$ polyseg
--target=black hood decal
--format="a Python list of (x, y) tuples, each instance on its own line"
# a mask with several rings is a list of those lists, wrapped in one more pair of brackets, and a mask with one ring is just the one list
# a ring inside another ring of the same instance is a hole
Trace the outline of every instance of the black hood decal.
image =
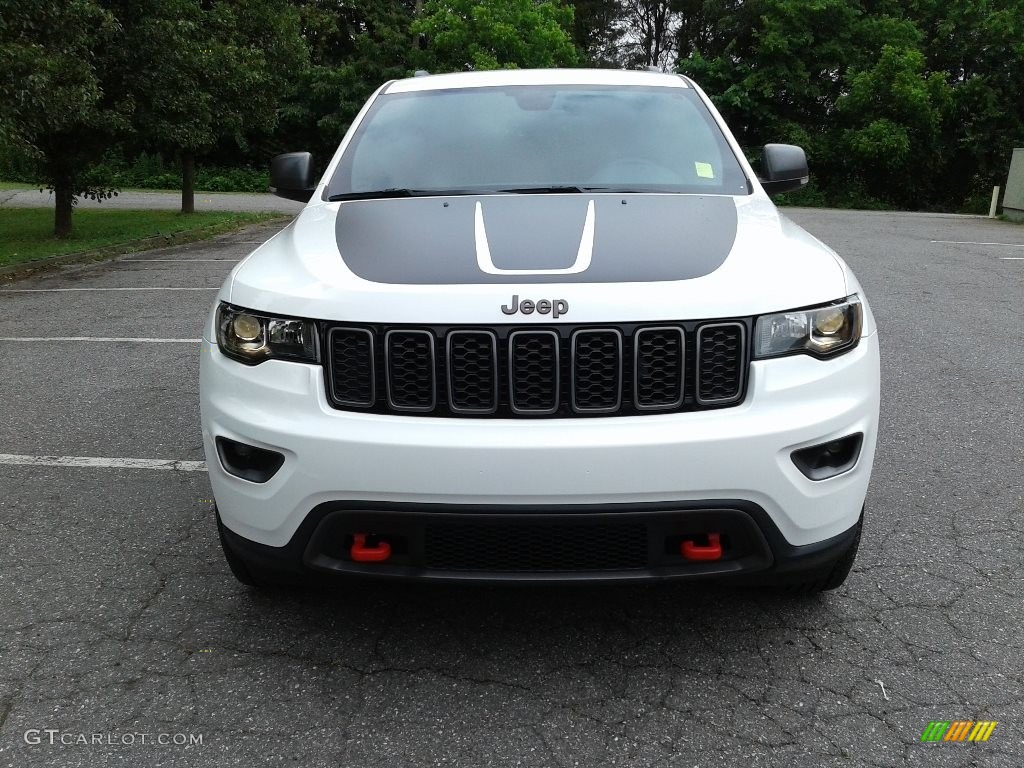
[(431, 197), (342, 202), (335, 222), (339, 253), (350, 270), (363, 279), (386, 284), (477, 284), (575, 282), (648, 282), (693, 279), (709, 274), (725, 263), (736, 236), (737, 214), (733, 199), (725, 196), (656, 195), (516, 195)]

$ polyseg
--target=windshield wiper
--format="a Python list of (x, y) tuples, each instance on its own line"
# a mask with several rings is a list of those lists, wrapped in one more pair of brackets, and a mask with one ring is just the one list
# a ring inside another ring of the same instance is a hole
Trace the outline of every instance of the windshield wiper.
[(495, 190), (497, 193), (520, 194), (548, 194), (571, 193), (581, 193), (592, 188), (570, 185), (554, 185), (552, 186), (538, 186), (515, 188), (502, 188)]
[(592, 193), (596, 192), (632, 194), (642, 190), (619, 186), (610, 186), (606, 185), (596, 186), (568, 185), (553, 185), (551, 186), (542, 186), (511, 188), (501, 188), (494, 191), (498, 193), (517, 194), (559, 194)]
[(433, 189), (388, 188), (379, 190), (341, 193), (328, 196), (328, 201), (339, 201), (362, 200), (396, 198), (459, 195), (473, 194), (473, 191), (454, 189)]
[(631, 193), (637, 190), (611, 186), (554, 185), (548, 186), (535, 186), (508, 188), (442, 189), (387, 188), (379, 190), (339, 193), (327, 197), (329, 201), (343, 201), (419, 197), (509, 194), (577, 194), (591, 192)]

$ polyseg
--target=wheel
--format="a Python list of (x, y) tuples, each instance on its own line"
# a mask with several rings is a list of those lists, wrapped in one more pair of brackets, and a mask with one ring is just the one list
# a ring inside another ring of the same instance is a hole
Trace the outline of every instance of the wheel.
[(787, 593), (797, 595), (810, 595), (825, 591), (836, 589), (844, 583), (851, 570), (859, 548), (863, 524), (862, 520), (857, 523), (855, 536), (848, 549), (826, 566), (817, 570), (811, 578), (782, 585), (781, 589)]

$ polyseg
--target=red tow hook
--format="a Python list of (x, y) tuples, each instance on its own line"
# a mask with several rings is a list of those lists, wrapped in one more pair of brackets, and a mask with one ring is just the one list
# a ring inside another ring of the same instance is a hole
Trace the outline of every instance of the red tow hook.
[(385, 541), (381, 541), (374, 546), (366, 546), (367, 533), (357, 533), (353, 535), (353, 541), (350, 551), (350, 557), (355, 562), (383, 562), (389, 560), (391, 553), (391, 547), (389, 543)]
[(681, 544), (681, 553), (684, 558), (690, 561), (716, 561), (722, 558), (722, 549), (719, 532), (707, 533), (708, 545), (698, 545), (689, 539), (683, 540)]

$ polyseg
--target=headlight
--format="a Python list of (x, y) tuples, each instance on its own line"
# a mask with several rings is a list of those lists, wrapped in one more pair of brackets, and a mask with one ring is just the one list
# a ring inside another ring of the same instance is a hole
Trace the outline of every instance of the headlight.
[(806, 353), (821, 358), (833, 356), (852, 349), (858, 344), (862, 332), (863, 311), (859, 296), (853, 295), (843, 300), (825, 306), (758, 317), (756, 324), (754, 351), (755, 358), (765, 358), (800, 353)]
[(255, 365), (268, 359), (282, 359), (318, 363), (316, 327), (312, 321), (303, 319), (274, 317), (221, 303), (218, 308), (217, 319), (217, 339), (220, 350), (226, 355), (244, 364)]

